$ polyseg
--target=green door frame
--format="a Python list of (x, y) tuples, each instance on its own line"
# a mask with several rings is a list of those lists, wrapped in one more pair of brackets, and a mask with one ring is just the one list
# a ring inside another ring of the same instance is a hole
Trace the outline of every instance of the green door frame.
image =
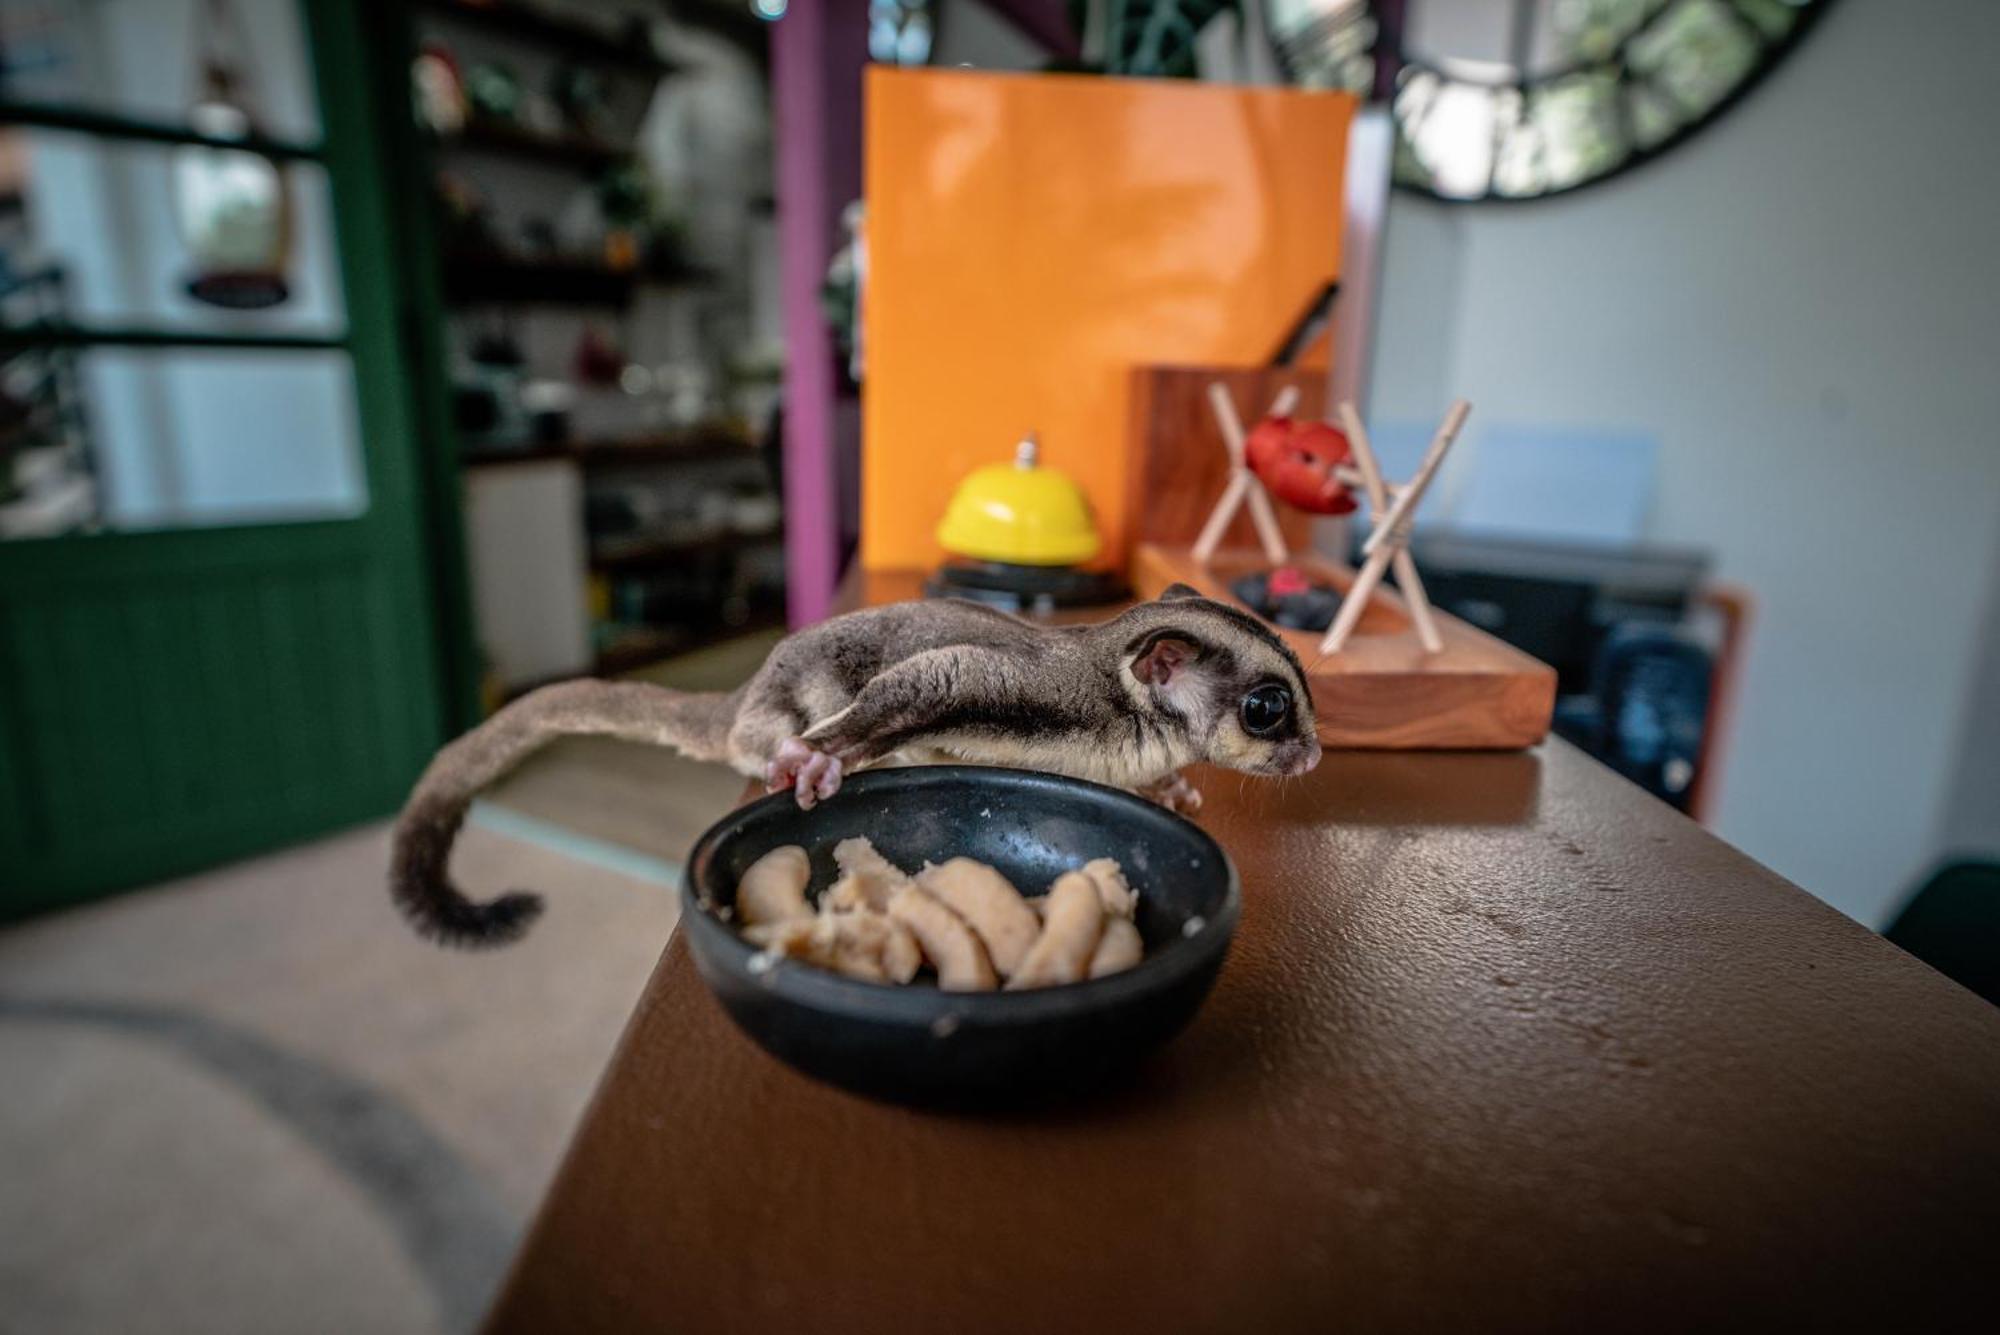
[[(410, 188), (414, 131), (408, 111), (407, 20), (387, 1), (302, 0), (323, 130), (321, 145), (275, 145), (280, 156), (320, 161), (327, 170), (348, 334), (328, 339), (65, 328), (0, 331), (0, 350), (61, 342), (85, 346), (342, 349), (349, 355), (369, 505), (353, 519), (36, 539), (0, 544), (0, 920), (205, 866), (391, 811), (438, 742), (477, 715), (477, 680), (444, 393), (430, 228), (411, 225), (429, 192)], [(206, 142), (182, 128), (72, 110), (0, 105), (0, 121), (166, 143)]]
[[(340, 8), (351, 12), (357, 45), (328, 41), (335, 57), (320, 65), (323, 103), (329, 74), (350, 85), (369, 105), (374, 155), (359, 167), (386, 204), (387, 224), (396, 243), (385, 253), (395, 267), (391, 289), (401, 304), (395, 325), (415, 419), (414, 450), (428, 550), (440, 679), (439, 702), (446, 733), (452, 736), (479, 723), (485, 712), (482, 688), (484, 666), (479, 653), (464, 533), (464, 493), (459, 444), (452, 418), (437, 222), (429, 152), (412, 115), (410, 68), (417, 49), (414, 8), (403, 0), (359, 0)], [(328, 8), (328, 0), (307, 0), (314, 12)]]

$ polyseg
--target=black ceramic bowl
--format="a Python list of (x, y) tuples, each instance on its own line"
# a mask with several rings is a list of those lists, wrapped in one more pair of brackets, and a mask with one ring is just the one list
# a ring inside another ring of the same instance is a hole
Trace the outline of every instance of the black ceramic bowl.
[[(910, 1102), (980, 1106), (1076, 1091), (1112, 1076), (1177, 1032), (1201, 1005), (1221, 966), (1240, 912), (1237, 874), (1221, 848), (1195, 825), (1129, 793), (1053, 775), (987, 767), (931, 766), (870, 771), (849, 778), (836, 798), (805, 812), (785, 793), (739, 808), (701, 836), (690, 855), (682, 892), (682, 927), (699, 971), (737, 1024), (769, 1052), (805, 1073), (865, 1094)], [(717, 911), (732, 905), (739, 877), (752, 862), (775, 847), (795, 843), (810, 851), (815, 897), (834, 880), (833, 845), (856, 834), (868, 837), (885, 857), (907, 869), (964, 855), (994, 865), (1027, 894), (1040, 894), (1061, 873), (1102, 855), (1117, 858), (1139, 894), (1137, 922), (1148, 952), (1139, 965), (1124, 973), (1074, 984), (1010, 993), (947, 993), (924, 981), (901, 987), (851, 979), (794, 960), (753, 971), (754, 950)]]

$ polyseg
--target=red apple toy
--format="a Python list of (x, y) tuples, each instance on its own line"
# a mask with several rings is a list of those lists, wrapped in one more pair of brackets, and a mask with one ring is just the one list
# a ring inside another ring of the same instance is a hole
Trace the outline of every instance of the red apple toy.
[(1312, 514), (1337, 515), (1352, 513), (1357, 505), (1351, 490), (1336, 476), (1335, 469), (1352, 458), (1352, 449), (1346, 434), (1325, 423), (1268, 416), (1250, 432), (1245, 445), (1246, 462), (1252, 472), (1276, 498), (1296, 508)]

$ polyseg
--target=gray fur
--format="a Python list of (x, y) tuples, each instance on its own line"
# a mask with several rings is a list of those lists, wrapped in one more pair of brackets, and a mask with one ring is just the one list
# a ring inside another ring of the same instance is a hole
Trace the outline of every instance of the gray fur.
[[(699, 759), (724, 761), (746, 775), (796, 789), (802, 806), (815, 800), (814, 777), (830, 775), (829, 795), (843, 772), (889, 759), (968, 761), (1039, 769), (1143, 791), (1191, 806), (1199, 799), (1177, 774), (1187, 763), (1208, 762), (1257, 773), (1299, 773), (1319, 756), (1309, 689), (1297, 657), (1255, 617), (1177, 587), (1100, 624), (1056, 627), (1028, 623), (975, 603), (938, 601), (886, 605), (830, 619), (782, 640), (744, 688), (726, 695), (677, 692), (641, 683), (578, 680), (534, 691), (442, 750), (422, 776), (396, 827), (391, 870), (391, 894), (419, 931), (451, 945), (493, 945), (519, 937), (541, 907), (538, 897), (515, 891), (483, 905), (467, 900), (447, 879), (450, 847), (473, 797), (555, 736), (593, 734), (668, 746)], [(1247, 690), (1271, 681), (1291, 690), (1296, 711), (1278, 735), (1253, 739), (1237, 722), (1236, 707)], [(1134, 661), (1156, 654), (1174, 667), (1157, 683)]]

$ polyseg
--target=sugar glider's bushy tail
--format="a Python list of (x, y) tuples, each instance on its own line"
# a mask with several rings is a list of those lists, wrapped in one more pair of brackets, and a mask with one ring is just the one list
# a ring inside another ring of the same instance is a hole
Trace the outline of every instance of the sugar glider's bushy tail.
[(512, 891), (484, 904), (469, 900), (449, 879), (448, 863), (455, 838), (474, 797), (548, 742), (562, 736), (596, 735), (671, 747), (699, 760), (727, 760), (727, 737), (737, 707), (735, 694), (680, 692), (644, 683), (579, 680), (547, 687), (523, 697), (441, 750), (428, 766), (401, 813), (394, 832), (390, 872), (391, 896), (418, 932), (443, 944), (464, 947), (495, 946), (519, 939), (542, 909), (539, 895)]

